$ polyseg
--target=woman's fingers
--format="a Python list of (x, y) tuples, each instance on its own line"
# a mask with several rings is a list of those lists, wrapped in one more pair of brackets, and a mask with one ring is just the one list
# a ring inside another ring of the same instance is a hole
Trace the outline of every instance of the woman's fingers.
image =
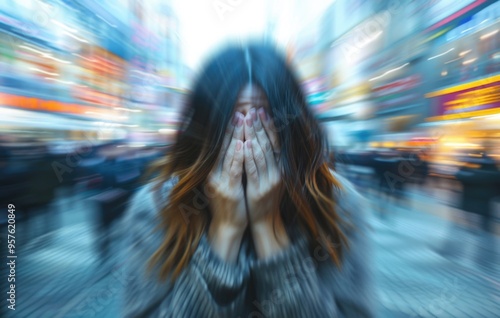
[(229, 182), (230, 176), (230, 171), (232, 164), (236, 147), (237, 140), (236, 139), (232, 138), (223, 161), (222, 168), (222, 170), (220, 174), (220, 179), (221, 183), (226, 184)]
[(244, 141), (244, 126), (243, 128), (244, 120), (244, 116), (242, 113), (238, 112), (236, 112), (235, 115), (236, 120), (234, 122), (235, 125), (233, 134), (232, 138), (237, 140)]
[(236, 140), (235, 145), (234, 154), (231, 166), (229, 172), (229, 187), (235, 187), (241, 184), (242, 180), (243, 168), (244, 155), (243, 142), (240, 140)]
[[(224, 164), (228, 159), (226, 158), (228, 150), (233, 139), (238, 139), (243, 141), (243, 125), (244, 117), (240, 112), (236, 112), (233, 117), (230, 124), (229, 124), (224, 137), (222, 146), (215, 167), (214, 176), (220, 177), (224, 169), (223, 168)], [(230, 167), (232, 158), (227, 163)], [(234, 149), (234, 143), (233, 146)]]
[(245, 170), (249, 184), (257, 184), (259, 179), (259, 176), (256, 164), (255, 163), (253, 155), (253, 151), (252, 146), (253, 148), (252, 140), (246, 140), (244, 143), (244, 162)]
[(254, 116), (254, 128), (257, 140), (263, 152), (266, 159), (266, 163), (269, 170), (269, 173), (273, 173), (273, 171), (276, 166), (276, 161), (273, 149), (270, 141), (263, 126), (261, 116)]
[(263, 127), (270, 142), (274, 153), (279, 155), (280, 151), (279, 142), (278, 137), (276, 132), (273, 128), (273, 124), (271, 119), (269, 115), (264, 109), (265, 108), (260, 108), (258, 111), (258, 115), (261, 120)]
[(244, 136), (245, 140), (251, 140), (256, 138), (255, 131), (253, 125), (252, 111), (253, 111), (253, 115), (255, 115), (255, 113), (254, 109), (252, 109), (246, 114), (245, 119), (245, 123)]
[(254, 123), (257, 115), (255, 109), (252, 108), (245, 117), (245, 123), (246, 121), (245, 130), (245, 139), (252, 141), (251, 145), (252, 149), (253, 157), (256, 166), (260, 177), (267, 177), (268, 172), (267, 171), (266, 161), (264, 153), (261, 148), (257, 139), (256, 133), (254, 127)]
[(229, 158), (230, 154), (226, 158), (228, 164), (231, 159), (230, 165), (226, 166), (226, 160), (223, 169), (223, 173), (226, 172), (229, 178), (230, 185), (235, 186), (239, 183), (241, 183), (241, 178), (243, 170), (243, 164), (244, 154), (243, 145), (244, 127), (243, 129), (244, 116), (240, 113), (236, 111), (235, 116), (236, 117), (234, 130), (230, 146), (232, 154), (232, 159)]
[(231, 141), (235, 128), (237, 122), (237, 118), (236, 114), (232, 117), (231, 123), (228, 124), (223, 140), (219, 155), (218, 156), (213, 173), (214, 177), (219, 178), (222, 171), (222, 166), (226, 156), (227, 150)]

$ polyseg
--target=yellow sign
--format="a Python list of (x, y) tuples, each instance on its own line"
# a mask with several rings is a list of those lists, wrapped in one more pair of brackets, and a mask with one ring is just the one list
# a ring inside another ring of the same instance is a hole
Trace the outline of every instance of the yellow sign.
[(462, 84), (432, 92), (425, 95), (426, 98), (430, 98), (439, 96), (464, 90), (476, 87), (493, 83), (500, 81), (500, 73), (499, 75), (495, 75), (490, 77), (485, 78)]
[(500, 101), (500, 86), (493, 86), (459, 94), (456, 99), (444, 103), (446, 110), (460, 110), (472, 107), (480, 106), (485, 105), (489, 105)]

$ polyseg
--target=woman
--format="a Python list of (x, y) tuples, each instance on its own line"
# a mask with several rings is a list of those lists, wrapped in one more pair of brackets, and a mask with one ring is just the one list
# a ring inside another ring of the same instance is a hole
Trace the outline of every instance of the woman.
[(168, 157), (159, 167), (157, 180), (146, 186), (136, 194), (125, 219), (128, 238), (127, 270), (124, 306), (125, 317), (372, 317), (371, 294), (364, 223), (362, 215), (365, 211), (364, 201), (349, 183), (329, 169), (325, 138), (307, 103), (296, 79), (282, 57), (271, 46), (254, 45), (227, 48), (215, 56), (202, 71), (191, 93), (184, 116), (186, 120)]

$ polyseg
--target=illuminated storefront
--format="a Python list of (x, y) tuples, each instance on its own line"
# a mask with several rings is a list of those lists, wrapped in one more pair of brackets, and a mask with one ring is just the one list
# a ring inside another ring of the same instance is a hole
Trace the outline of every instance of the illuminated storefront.
[[(171, 27), (176, 15), (170, 10), (165, 20), (165, 9), (153, 18), (141, 20), (151, 10), (151, 6), (140, 1), (119, 0), (111, 3), (92, 1), (68, 3), (58, 0), (28, 1), (9, 1), (0, 3), (0, 106), (3, 118), (0, 122), (0, 131), (22, 131), (24, 126), (30, 127), (34, 138), (41, 131), (53, 130), (58, 138), (79, 138), (81, 131), (100, 131), (103, 124), (114, 128), (110, 134), (105, 134), (107, 139), (125, 138), (127, 134), (136, 136), (139, 131), (153, 132), (157, 135), (164, 134), (158, 130), (164, 128), (174, 131), (178, 109), (171, 106), (178, 104), (181, 99), (172, 97), (184, 94), (175, 85), (180, 73), (174, 68), (180, 64), (178, 48), (172, 48), (172, 38), (177, 30)], [(168, 32), (168, 41), (158, 41)], [(168, 64), (158, 63), (168, 60)], [(51, 121), (50, 125), (41, 121)]]
[(446, 88), (427, 94), (426, 97), (432, 99), (436, 110), (436, 115), (428, 119), (428, 121), (451, 120), (474, 118), (478, 117), (496, 115), (500, 114), (500, 74)]
[(486, 145), (491, 156), (500, 160), (500, 23), (498, 19), (500, 11), (500, 3), (496, 2), (478, 12), (465, 23), (452, 30), (439, 40), (437, 45), (430, 54), (430, 78), (433, 89), (428, 91), (425, 97), (432, 110), (432, 114), (427, 120), (425, 126), (436, 135), (435, 162), (440, 163), (460, 165), (458, 158), (465, 153), (473, 153), (483, 150)]

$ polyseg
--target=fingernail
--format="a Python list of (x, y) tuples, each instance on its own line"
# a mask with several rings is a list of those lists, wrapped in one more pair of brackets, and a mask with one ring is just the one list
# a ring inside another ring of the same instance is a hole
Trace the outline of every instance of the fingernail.
[(264, 109), (265, 108), (260, 108), (258, 112), (260, 117), (263, 122), (267, 120), (267, 115)]
[(236, 144), (236, 151), (240, 151), (242, 147), (242, 143), (239, 139)]
[(232, 125), (235, 126), (237, 125), (238, 121), (238, 113), (235, 113), (233, 116), (232, 121)]
[(237, 124), (238, 127), (242, 127), (243, 126), (244, 118), (242, 114), (240, 113), (238, 113)]
[(257, 114), (255, 110), (256, 109), (251, 109), (250, 112), (251, 117), (254, 122), (258, 121), (257, 120)]
[(247, 116), (246, 121), (247, 126), (250, 127), (252, 126), (252, 116), (250, 115), (251, 116)]
[(247, 140), (246, 143), (247, 148), (249, 149), (253, 146), (251, 144), (251, 140)]

